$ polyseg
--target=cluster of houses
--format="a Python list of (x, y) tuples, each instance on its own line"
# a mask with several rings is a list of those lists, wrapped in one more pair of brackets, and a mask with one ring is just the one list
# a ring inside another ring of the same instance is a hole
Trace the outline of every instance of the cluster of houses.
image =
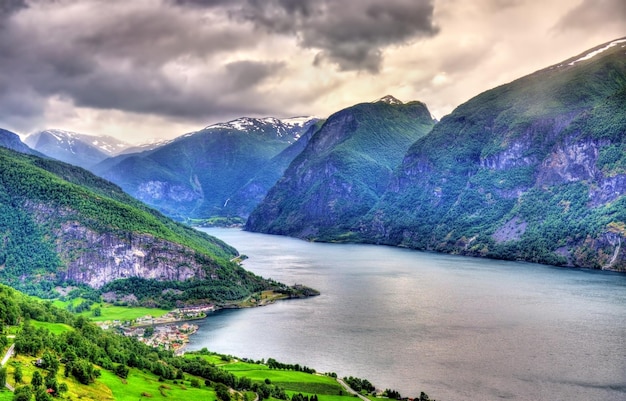
[(185, 344), (189, 342), (189, 336), (197, 331), (198, 326), (186, 323), (178, 325), (172, 323), (189, 320), (200, 319), (206, 317), (208, 313), (216, 310), (215, 305), (202, 305), (200, 306), (188, 307), (175, 309), (160, 317), (154, 317), (150, 315), (143, 316), (130, 321), (122, 321), (118, 320), (102, 322), (98, 324), (104, 329), (113, 328), (118, 329), (121, 334), (138, 338), (141, 341), (153, 347), (160, 347), (180, 353)]
[(181, 325), (176, 325), (170, 324), (166, 325), (141, 327), (125, 327), (121, 328), (122, 333), (127, 336), (135, 337), (140, 341), (150, 346), (174, 351), (181, 354), (183, 348), (189, 341), (189, 336), (198, 330), (198, 326), (191, 324), (185, 323)]

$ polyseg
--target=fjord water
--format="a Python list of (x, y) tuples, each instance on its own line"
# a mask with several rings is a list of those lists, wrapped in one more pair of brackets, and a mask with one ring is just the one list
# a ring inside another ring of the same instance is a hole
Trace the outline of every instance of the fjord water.
[(622, 400), (626, 400), (626, 274), (561, 268), (525, 263), (498, 261), (428, 253), (380, 246), (311, 243), (291, 238), (250, 233), (232, 229), (205, 229), (208, 233), (224, 240), (249, 257), (243, 266), (257, 274), (289, 284), (303, 284), (321, 290), (321, 295), (313, 298), (279, 302), (267, 307), (217, 312), (201, 322), (199, 332), (192, 337), (188, 350), (205, 347), (216, 352), (257, 359), (272, 357), (282, 362), (303, 364), (321, 371), (367, 378), (378, 387), (399, 390), (403, 396), (413, 397), (424, 391), (437, 400)]

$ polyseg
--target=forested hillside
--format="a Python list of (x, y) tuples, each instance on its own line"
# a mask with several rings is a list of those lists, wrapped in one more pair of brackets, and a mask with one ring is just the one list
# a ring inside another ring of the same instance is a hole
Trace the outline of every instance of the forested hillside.
[(479, 256), (532, 261), (560, 265), (626, 270), (626, 253), (623, 246), (626, 236), (626, 40), (603, 45), (556, 65), (481, 94), (462, 105), (436, 125), (430, 134), (416, 142), (409, 151), (385, 195), (353, 229), (359, 231), (363, 241)]
[[(0, 351), (8, 356), (0, 370), (0, 399), (50, 401), (54, 399), (119, 400), (162, 398), (174, 400), (243, 401), (271, 399), (288, 401), (349, 400), (354, 398), (336, 380), (336, 373), (316, 374), (315, 370), (304, 365), (281, 363), (270, 357), (265, 361), (250, 361), (213, 353), (206, 350), (179, 356), (164, 347), (152, 348), (133, 336), (125, 336), (115, 331), (105, 331), (84, 317), (56, 308), (49, 302), (40, 301), (0, 284)], [(351, 377), (343, 379), (357, 391), (370, 393), (376, 390), (369, 380)], [(397, 391), (387, 390), (383, 394), (401, 397)], [(14, 389), (14, 395), (5, 388), (5, 384)], [(429, 400), (425, 393), (421, 393), (421, 400)], [(15, 354), (11, 357), (11, 348)]]
[[(128, 193), (149, 205), (176, 219), (197, 218), (205, 219), (215, 216), (227, 216), (233, 209), (225, 210), (231, 198), (276, 156), (296, 141), (316, 120), (308, 118), (293, 120), (242, 118), (226, 123), (217, 124), (182, 136), (171, 142), (150, 151), (108, 159), (91, 169), (97, 174), (119, 185)], [(256, 204), (240, 198), (239, 205), (245, 217)]]
[(246, 271), (230, 260), (239, 254), (236, 250), (219, 240), (175, 222), (124, 194), (120, 188), (79, 168), (55, 161), (19, 154), (0, 147), (0, 264), (2, 268), (1, 280), (15, 288), (45, 296), (52, 295), (54, 286), (76, 284), (99, 288), (116, 280), (125, 280), (132, 277), (172, 284), (162, 288), (156, 299), (168, 296), (168, 302), (198, 300), (212, 301), (241, 299), (255, 291), (268, 288), (274, 285)]
[(287, 169), (284, 175), (269, 192), (265, 199), (253, 212), (246, 223), (247, 230), (290, 235), (309, 239), (324, 240), (350, 239), (350, 227), (379, 200), (408, 147), (418, 138), (426, 134), (435, 123), (426, 106), (419, 102), (402, 103), (390, 95), (378, 101), (371, 103), (362, 103), (338, 112), (329, 117)]

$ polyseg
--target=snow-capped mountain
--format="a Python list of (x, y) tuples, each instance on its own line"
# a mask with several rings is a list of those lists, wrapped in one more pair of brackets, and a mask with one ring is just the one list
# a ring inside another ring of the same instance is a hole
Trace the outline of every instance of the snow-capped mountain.
[[(231, 204), (230, 199), (276, 157), (287, 148), (295, 144), (301, 136), (306, 136), (309, 129), (314, 129), (318, 119), (313, 117), (296, 117), (287, 119), (242, 117), (234, 120), (210, 125), (200, 130), (188, 133), (149, 151), (121, 155), (106, 160), (92, 168), (95, 173), (117, 184), (133, 196), (169, 215), (177, 218), (196, 217), (205, 218), (223, 213), (226, 206)], [(270, 188), (283, 172), (286, 163), (280, 164), (278, 173), (266, 179), (257, 187), (254, 196)], [(241, 214), (246, 215), (256, 203), (245, 199)]]
[(202, 132), (211, 131), (234, 130), (273, 138), (286, 140), (291, 143), (298, 139), (303, 131), (318, 120), (318, 117), (304, 116), (280, 119), (272, 117), (258, 118), (243, 117), (226, 122), (210, 125), (199, 131), (184, 135), (184, 137), (193, 135)]
[(131, 145), (110, 136), (94, 136), (67, 131), (56, 129), (51, 129), (34, 133), (29, 136), (23, 141), (32, 148), (50, 157), (72, 164), (86, 168), (88, 168), (107, 158), (121, 153)]

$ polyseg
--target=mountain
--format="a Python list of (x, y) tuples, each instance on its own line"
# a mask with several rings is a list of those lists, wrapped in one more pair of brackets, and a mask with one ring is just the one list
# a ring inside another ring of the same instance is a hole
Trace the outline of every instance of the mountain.
[(113, 137), (105, 136), (93, 136), (55, 129), (51, 129), (34, 133), (28, 136), (24, 141), (32, 148), (52, 158), (85, 168), (89, 168), (107, 158), (121, 153), (126, 149), (132, 146)]
[(13, 150), (20, 153), (38, 155), (43, 155), (35, 151), (22, 142), (18, 135), (10, 131), (0, 128), (0, 146)]
[(2, 282), (32, 294), (51, 296), (54, 286), (80, 285), (98, 290), (112, 288), (119, 292), (148, 293), (146, 300), (164, 305), (202, 301), (221, 302), (243, 298), (260, 289), (273, 288), (274, 285), (246, 271), (230, 260), (238, 256), (237, 251), (221, 241), (171, 220), (127, 195), (118, 187), (80, 168), (52, 160), (20, 154), (0, 147), (0, 261)]
[(319, 129), (325, 120), (319, 120), (314, 124), (310, 125), (308, 129), (291, 145), (267, 162), (265, 166), (258, 172), (243, 186), (235, 192), (224, 206), (223, 211), (224, 215), (238, 217), (245, 221), (253, 210), (264, 198), (268, 192), (282, 176), (291, 162), (302, 152), (312, 137)]
[(424, 103), (412, 102), (405, 104), (389, 95), (375, 102), (359, 104), (336, 113), (329, 117), (287, 169), (283, 176), (269, 192), (264, 200), (251, 214), (246, 224), (247, 230), (290, 235), (308, 239), (327, 240), (350, 239), (349, 228), (375, 205), (384, 192), (393, 174), (393, 170), (402, 162), (402, 157), (413, 142), (430, 131), (435, 122)]
[[(352, 227), (361, 241), (477, 256), (522, 260), (560, 265), (626, 270), (626, 112), (626, 39), (620, 39), (597, 47), (563, 62), (483, 93), (463, 104), (441, 120), (430, 133), (411, 146), (386, 192), (375, 207), (364, 213), (365, 217)], [(290, 179), (304, 180), (310, 172), (306, 171)]]
[(224, 209), (233, 195), (259, 172), (273, 158), (296, 141), (317, 119), (305, 117), (282, 120), (271, 118), (244, 118), (209, 126), (200, 131), (189, 133), (153, 150), (130, 155), (122, 155), (105, 161), (92, 169), (97, 174), (120, 185), (125, 191), (140, 200), (175, 218), (205, 218), (224, 215)]

